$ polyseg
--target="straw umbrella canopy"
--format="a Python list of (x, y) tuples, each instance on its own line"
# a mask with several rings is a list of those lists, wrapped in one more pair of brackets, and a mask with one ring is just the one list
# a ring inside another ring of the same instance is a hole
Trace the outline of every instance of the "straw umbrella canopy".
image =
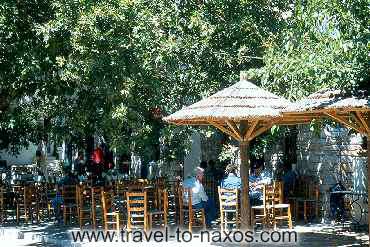
[[(367, 146), (368, 168), (368, 202), (370, 202), (370, 125), (370, 98), (363, 95), (347, 95), (338, 90), (324, 89), (312, 94), (306, 98), (291, 105), (283, 110), (283, 119), (298, 119), (295, 121), (299, 124), (302, 117), (314, 119), (314, 118), (327, 117), (332, 119), (340, 123), (349, 128), (351, 128), (362, 134), (367, 135)], [(370, 235), (370, 217), (368, 217), (369, 231), (369, 237)], [(368, 203), (368, 210), (370, 213), (370, 203)]]
[(249, 183), (248, 173), (249, 169), (248, 148), (250, 141), (270, 128), (276, 122), (281, 120), (281, 110), (287, 107), (291, 102), (263, 89), (255, 85), (247, 80), (241, 75), (240, 81), (233, 85), (192, 105), (186, 107), (164, 118), (165, 121), (178, 125), (211, 125), (230, 136), (239, 142), (241, 165), (240, 172), (242, 181), (241, 216), (241, 228), (250, 228), (250, 226)]
[(298, 124), (302, 118), (307, 119), (311, 119), (324, 117), (328, 117), (333, 119), (347, 127), (355, 130), (360, 133), (365, 134), (369, 133), (368, 123), (366, 122), (368, 113), (370, 110), (370, 99), (366, 97), (346, 94), (338, 90), (324, 89), (312, 94), (305, 98), (292, 104), (283, 110), (283, 119), (286, 121), (290, 120), (294, 123), (294, 119), (297, 119)]

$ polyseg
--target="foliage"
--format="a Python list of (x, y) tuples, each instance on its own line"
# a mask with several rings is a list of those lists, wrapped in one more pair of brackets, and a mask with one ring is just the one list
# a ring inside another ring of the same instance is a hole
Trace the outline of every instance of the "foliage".
[[(150, 1), (109, 0), (102, 1), (31, 0), (26, 2), (4, 0), (0, 9), (0, 147), (16, 152), (18, 148), (32, 142), (37, 143), (42, 139), (64, 140), (81, 145), (81, 139), (97, 134), (103, 136), (108, 143), (120, 153), (137, 152), (147, 160), (159, 158), (159, 145), (163, 142), (165, 159), (177, 159), (183, 155), (188, 142), (189, 128), (168, 126), (161, 121), (162, 117), (234, 83), (237, 79), (240, 70), (245, 70), (264, 87), (294, 100), (325, 86), (353, 88), (368, 79), (367, 49), (369, 33), (366, 0), (354, 1), (332, 1), (316, 0), (305, 3), (277, 0), (248, 0), (170, 1), (166, 0)], [(267, 139), (262, 138), (263, 145), (269, 145)]]
[(256, 79), (261, 80), (263, 86), (292, 100), (299, 99), (322, 88), (339, 88), (355, 90), (361, 82), (369, 81), (369, 74), (368, 51), (370, 34), (369, 29), (368, 0), (352, 1), (337, 0), (333, 1), (315, 0), (297, 3), (287, 20), (287, 26), (267, 47), (263, 59), (265, 64), (262, 68), (250, 70), (249, 76)]
[[(1, 94), (16, 107), (6, 111), (1, 120), (1, 130), (7, 138), (2, 137), (3, 147), (17, 147), (30, 141), (38, 142), (36, 132), (47, 132), (52, 139), (74, 140), (98, 133), (121, 152), (134, 151), (153, 157), (148, 151), (159, 145), (159, 137), (164, 125), (158, 117), (153, 116), (153, 109), (158, 109), (162, 117), (227, 85), (237, 78), (240, 70), (260, 66), (262, 62), (257, 58), (262, 54), (264, 41), (279, 30), (282, 19), (277, 10), (286, 7), (285, 1), (178, 1), (174, 2), (162, 0), (153, 2), (143, 1), (124, 1), (118, 0), (96, 1), (34, 0), (23, 4), (8, 0), (1, 7), (0, 17), (1, 33), (0, 41), (1, 51)], [(39, 118), (42, 124), (32, 123)], [(11, 129), (8, 123), (14, 123)]]
[(251, 141), (250, 148), (250, 154), (257, 159), (262, 158), (268, 148), (272, 146), (275, 143), (282, 139), (287, 132), (287, 128), (285, 127), (278, 126), (274, 125), (270, 130), (259, 136), (255, 139)]

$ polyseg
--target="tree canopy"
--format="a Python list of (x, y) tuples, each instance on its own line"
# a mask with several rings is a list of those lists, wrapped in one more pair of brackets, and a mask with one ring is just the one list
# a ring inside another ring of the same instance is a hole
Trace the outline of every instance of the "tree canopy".
[(369, 79), (368, 49), (369, 45), (368, 5), (366, 0), (354, 1), (322, 1), (243, 0), (175, 1), (116, 0), (100, 1), (33, 0), (25, 2), (5, 0), (0, 10), (0, 147), (16, 152), (18, 148), (46, 137), (56, 140), (65, 139), (71, 141), (95, 134), (101, 135), (120, 152), (136, 151), (150, 158), (157, 158), (159, 142), (163, 141), (180, 149), (179, 142), (173, 133), (186, 133), (186, 128), (180, 129), (163, 124), (160, 118), (236, 82), (241, 70), (246, 70), (252, 79), (269, 90), (292, 99), (297, 99), (325, 86), (355, 88)]

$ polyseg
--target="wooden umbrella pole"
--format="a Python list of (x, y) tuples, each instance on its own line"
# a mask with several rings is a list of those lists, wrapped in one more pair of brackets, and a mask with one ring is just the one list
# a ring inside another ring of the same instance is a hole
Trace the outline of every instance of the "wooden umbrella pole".
[(243, 230), (247, 230), (251, 229), (250, 207), (249, 194), (249, 161), (248, 154), (249, 142), (247, 141), (241, 141), (240, 144), (240, 158), (241, 162), (240, 167), (240, 174), (242, 183), (241, 204), (241, 229)]

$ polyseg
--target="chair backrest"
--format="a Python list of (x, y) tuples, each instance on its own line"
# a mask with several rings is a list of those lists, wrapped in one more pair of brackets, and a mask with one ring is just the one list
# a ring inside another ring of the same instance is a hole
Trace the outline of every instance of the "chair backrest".
[(58, 186), (52, 183), (47, 183), (46, 186), (46, 192), (47, 202), (48, 202), (50, 206), (52, 202), (53, 201), (57, 194), (58, 188)]
[(160, 178), (156, 178), (155, 183), (155, 187), (158, 188), (162, 188), (163, 190), (164, 186), (165, 188), (166, 182), (165, 178), (161, 177)]
[(144, 218), (147, 215), (148, 211), (147, 196), (147, 192), (145, 191), (141, 192), (127, 192), (127, 209), (128, 215), (132, 215), (130, 214), (134, 213), (137, 215), (143, 215)]
[(115, 190), (117, 195), (123, 195), (123, 194), (125, 191), (127, 187), (127, 184), (123, 182), (116, 181), (114, 184)]
[(102, 206), (104, 214), (111, 212), (115, 212), (119, 210), (118, 209), (116, 206), (115, 195), (116, 195), (114, 187), (106, 187), (101, 190), (101, 198)]
[(215, 200), (217, 192), (217, 183), (216, 179), (213, 176), (207, 175), (205, 176), (204, 177), (202, 183), (205, 191), (208, 196), (209, 197), (214, 199)]
[(62, 188), (62, 194), (64, 205), (77, 204), (78, 198), (78, 196), (77, 185), (63, 185)]
[(5, 188), (4, 187), (0, 187), (0, 211), (2, 212), (4, 209), (5, 208), (4, 201)]
[(168, 209), (168, 194), (167, 189), (159, 189), (155, 192), (157, 192), (156, 199), (156, 203), (155, 207), (157, 210), (164, 211), (166, 212)]
[(219, 200), (220, 210), (225, 209), (225, 208), (238, 210), (239, 200), (239, 193), (238, 189), (229, 189), (221, 188), (219, 185), (218, 188), (218, 192)]
[(184, 188), (183, 186), (179, 186), (178, 190), (178, 194), (179, 204), (180, 209), (187, 208), (193, 208), (191, 207), (192, 203), (192, 189), (190, 188)]
[(271, 184), (265, 184), (263, 188), (263, 198), (265, 209), (269, 206), (273, 206), (280, 203), (283, 203), (283, 186), (281, 182), (274, 182)]
[(24, 186), (16, 185), (12, 187), (12, 189), (15, 195), (15, 200), (17, 204), (23, 204), (24, 202), (25, 197), (24, 194), (24, 188), (25, 190)]
[(92, 192), (91, 187), (86, 184), (79, 184), (81, 185), (77, 185), (77, 200), (79, 209), (84, 209), (90, 207), (92, 207)]
[(46, 208), (47, 206), (48, 201), (47, 190), (47, 184), (38, 184), (34, 186), (34, 191), (36, 194), (37, 201), (39, 205), (40, 208)]
[(176, 179), (175, 181), (169, 182), (167, 184), (167, 190), (169, 194), (173, 194), (173, 197), (175, 201), (176, 207), (177, 209), (179, 205), (179, 190), (182, 185), (180, 180)]
[(317, 183), (313, 177), (311, 176), (300, 176), (296, 183), (295, 192), (296, 195), (299, 196), (303, 197), (307, 199), (312, 199), (316, 197), (316, 189), (318, 188)]
[(126, 183), (124, 182), (116, 182), (115, 185), (115, 194), (116, 200), (123, 204), (126, 199), (127, 188), (128, 188)]
[(320, 193), (320, 189), (318, 183), (315, 181), (310, 181), (308, 184), (307, 193), (306, 198), (309, 199), (314, 199), (319, 200)]
[(32, 202), (37, 202), (35, 187), (32, 185), (26, 185), (24, 186), (15, 186), (13, 187), (16, 198), (17, 204), (28, 206), (32, 204)]

